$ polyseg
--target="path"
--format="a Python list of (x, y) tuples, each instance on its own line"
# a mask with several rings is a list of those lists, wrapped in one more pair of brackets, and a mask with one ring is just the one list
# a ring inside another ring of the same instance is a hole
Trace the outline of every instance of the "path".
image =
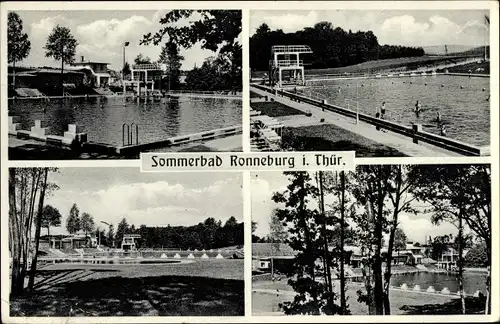
[(424, 143), (418, 144), (413, 143), (412, 139), (392, 132), (385, 132), (376, 130), (375, 126), (369, 124), (361, 121), (357, 125), (354, 119), (340, 115), (330, 111), (322, 111), (321, 108), (305, 103), (299, 103), (284, 97), (277, 97), (269, 93), (251, 86), (251, 91), (263, 96), (268, 96), (281, 103), (304, 112), (310, 111), (316, 119), (324, 118), (326, 123), (332, 124), (374, 141), (395, 149), (406, 155), (414, 157), (437, 157), (460, 156), (462, 155), (436, 147)]

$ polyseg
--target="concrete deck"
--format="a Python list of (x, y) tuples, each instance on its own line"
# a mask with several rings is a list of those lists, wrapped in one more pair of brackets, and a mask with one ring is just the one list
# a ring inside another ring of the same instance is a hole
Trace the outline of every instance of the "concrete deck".
[[(361, 121), (357, 125), (355, 120), (327, 110), (323, 111), (321, 108), (305, 103), (299, 103), (284, 97), (277, 96), (251, 86), (250, 90), (260, 95), (272, 98), (276, 101), (289, 106), (295, 109), (305, 112), (311, 112), (313, 116), (308, 118), (318, 120), (324, 117), (326, 123), (332, 124), (371, 140), (395, 149), (406, 155), (414, 157), (440, 157), (461, 156), (460, 154), (452, 152), (424, 143), (418, 144), (414, 144), (412, 139), (392, 132), (385, 132), (381, 130), (376, 130), (375, 126), (369, 124)], [(299, 126), (290, 126), (294, 128)]]

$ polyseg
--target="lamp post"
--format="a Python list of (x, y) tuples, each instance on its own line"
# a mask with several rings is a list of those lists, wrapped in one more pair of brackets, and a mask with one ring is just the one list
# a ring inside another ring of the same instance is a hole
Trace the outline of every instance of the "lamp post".
[(125, 50), (128, 45), (129, 47), (129, 43), (127, 40), (123, 45), (123, 59), (122, 76), (123, 88), (123, 92), (124, 100), (126, 97), (126, 93), (125, 76), (125, 70), (124, 72), (126, 61)]

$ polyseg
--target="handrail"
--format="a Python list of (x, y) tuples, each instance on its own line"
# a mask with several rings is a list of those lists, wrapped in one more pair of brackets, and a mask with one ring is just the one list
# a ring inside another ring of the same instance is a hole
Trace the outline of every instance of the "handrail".
[(304, 66), (303, 60), (298, 60), (300, 61), (294, 60), (270, 60), (269, 62), (269, 66), (273, 67), (290, 66)]

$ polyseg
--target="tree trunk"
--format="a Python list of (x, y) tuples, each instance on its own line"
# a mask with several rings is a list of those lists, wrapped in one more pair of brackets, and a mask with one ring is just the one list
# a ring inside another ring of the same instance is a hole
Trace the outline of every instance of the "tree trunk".
[(331, 273), (331, 261), (329, 255), (328, 239), (327, 234), (326, 222), (326, 218), (324, 206), (323, 176), (322, 171), (318, 171), (319, 178), (320, 200), (320, 207), (323, 218), (323, 225), (322, 223), (324, 242), (324, 252), (325, 270), (324, 268), (325, 276), (325, 285), (327, 285), (327, 289), (330, 294), (327, 301), (328, 307), (332, 311), (334, 306), (333, 293), (333, 289)]
[(14, 78), (16, 77), (15, 72), (16, 62), (14, 59), (13, 64), (13, 89), (15, 90), (16, 79)]
[(345, 289), (346, 281), (345, 283), (344, 256), (344, 229), (345, 207), (345, 171), (341, 171), (341, 202), (340, 235), (340, 247), (341, 251), (340, 266), (340, 287), (341, 309), (341, 315), (346, 315), (346, 302)]
[(39, 198), (38, 211), (36, 219), (35, 240), (35, 247), (31, 265), (31, 270), (29, 275), (28, 290), (31, 291), (33, 290), (37, 264), (37, 260), (41, 230), (42, 217), (44, 201), (47, 184), (48, 168), (45, 168), (43, 172), (44, 172), (44, 177)]
[(489, 264), (487, 268), (486, 288), (486, 294), (485, 311), (485, 315), (489, 315), (490, 313), (490, 297), (491, 291), (490, 287), (491, 283), (491, 268)]
[(21, 275), (21, 267), (20, 260), (21, 256), (20, 237), (21, 234), (18, 219), (18, 215), (16, 201), (16, 168), (9, 168), (9, 221), (10, 235), (9, 240), (11, 247), (12, 262), (11, 285), (11, 296), (18, 296), (23, 293), (24, 279)]
[[(390, 295), (390, 280), (392, 275), (391, 271), (392, 265), (392, 252), (394, 247), (395, 233), (397, 227), (400, 201), (401, 196), (402, 174), (401, 166), (399, 164), (397, 172), (396, 183), (397, 181), (396, 195), (393, 208), (394, 208), (393, 215), (392, 225), (388, 244), (388, 248), (386, 264), (386, 270), (384, 276), (384, 310), (386, 316), (391, 314), (389, 293)], [(398, 248), (398, 262), (399, 260), (399, 246)]]
[(381, 253), (383, 233), (382, 229), (383, 213), (383, 195), (381, 179), (381, 166), (378, 166), (377, 185), (377, 210), (375, 224), (375, 252), (373, 265), (374, 287), (374, 295), (375, 309), (376, 315), (383, 315), (384, 310), (383, 305), (384, 295), (383, 297), (382, 266)]
[(461, 306), (462, 314), (466, 314), (465, 298), (464, 294), (463, 281), (463, 258), (462, 254), (463, 235), (462, 212), (463, 212), (462, 207), (460, 207), (461, 209), (459, 213), (459, 217), (458, 248), (458, 255), (459, 253), (458, 260), (458, 279), (460, 296), (461, 302)]

